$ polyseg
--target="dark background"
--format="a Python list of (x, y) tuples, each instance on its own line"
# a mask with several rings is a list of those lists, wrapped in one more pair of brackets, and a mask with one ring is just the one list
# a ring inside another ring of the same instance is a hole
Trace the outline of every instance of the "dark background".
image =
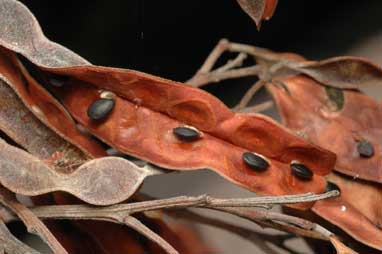
[[(333, 0), (317, 1), (295, 0), (280, 0), (274, 17), (269, 21), (264, 23), (259, 33), (253, 22), (240, 8), (235, 0), (194, 0), (190, 1), (174, 0), (70, 0), (63, 1), (27, 0), (23, 1), (37, 17), (47, 37), (73, 50), (94, 64), (135, 69), (179, 81), (187, 80), (198, 68), (204, 59), (220, 38), (225, 38), (237, 42), (247, 43), (280, 51), (292, 51), (313, 59), (337, 55), (347, 51), (349, 47), (371, 34), (381, 32), (382, 16), (382, 0), (361, 1), (357, 0)], [(252, 83), (248, 81), (235, 81), (237, 85), (233, 86), (227, 85), (222, 89), (217, 85), (211, 85), (206, 88), (232, 106)]]

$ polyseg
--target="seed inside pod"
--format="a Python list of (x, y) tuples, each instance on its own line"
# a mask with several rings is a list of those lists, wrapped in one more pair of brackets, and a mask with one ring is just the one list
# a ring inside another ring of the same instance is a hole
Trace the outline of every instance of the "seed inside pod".
[(107, 91), (102, 91), (100, 95), (100, 98), (107, 99), (109, 99), (114, 100), (116, 96), (113, 92)]
[(326, 192), (327, 192), (331, 191), (336, 190), (340, 191), (340, 188), (334, 183), (330, 181), (327, 181), (327, 185), (325, 191)]
[(269, 166), (269, 164), (267, 160), (266, 160), (261, 156), (254, 153), (248, 152), (244, 152), (246, 153), (243, 153), (242, 157), (244, 161), (250, 168), (255, 170), (258, 171), (262, 171), (266, 170)]
[(87, 111), (87, 116), (93, 120), (101, 120), (108, 116), (108, 115), (112, 110), (113, 109), (115, 104), (114, 100), (106, 99), (99, 99), (90, 105), (90, 106)]
[(304, 180), (311, 180), (313, 176), (313, 174), (311, 170), (309, 168), (302, 164), (297, 162), (292, 162), (290, 166), (292, 170), (292, 173), (297, 177)]
[(55, 76), (52, 76), (49, 80), (50, 84), (55, 87), (63, 87), (65, 84), (69, 79), (69, 77), (65, 76), (53, 75)]
[(177, 127), (173, 129), (173, 133), (178, 139), (183, 141), (190, 142), (194, 141), (200, 138), (200, 133), (196, 128), (188, 126), (184, 126), (180, 127)]
[(360, 156), (362, 157), (369, 158), (373, 156), (374, 154), (374, 150), (373, 146), (369, 141), (365, 140), (361, 140), (357, 145), (357, 150)]

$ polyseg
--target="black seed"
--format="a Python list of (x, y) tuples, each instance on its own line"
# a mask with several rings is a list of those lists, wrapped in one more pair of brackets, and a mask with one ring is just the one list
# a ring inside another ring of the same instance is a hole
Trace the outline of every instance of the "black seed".
[(291, 165), (292, 173), (297, 177), (304, 180), (311, 180), (313, 176), (313, 174), (311, 170), (304, 165), (299, 163), (292, 163)]
[(173, 134), (179, 139), (183, 141), (190, 142), (194, 141), (200, 138), (200, 133), (195, 129), (191, 127), (188, 127), (184, 126), (182, 127), (177, 127), (173, 129)]
[(331, 191), (336, 190), (340, 191), (340, 188), (335, 184), (333, 182), (327, 181), (327, 185), (325, 191), (326, 192), (327, 192)]
[(115, 104), (114, 100), (106, 99), (99, 99), (89, 106), (87, 113), (88, 117), (92, 119), (93, 120), (100, 120), (105, 118), (112, 110), (113, 109)]
[(374, 150), (373, 146), (369, 141), (365, 140), (361, 140), (357, 145), (357, 150), (360, 156), (362, 157), (369, 158), (373, 156), (374, 154)]
[(250, 152), (246, 152), (244, 153), (243, 153), (242, 157), (245, 163), (251, 168), (257, 171), (262, 171), (266, 170), (269, 166), (269, 164), (265, 159), (260, 156)]
[(50, 84), (55, 87), (63, 87), (65, 84), (69, 79), (70, 78), (66, 76), (62, 76), (54, 75), (56, 76), (52, 76), (49, 80)]

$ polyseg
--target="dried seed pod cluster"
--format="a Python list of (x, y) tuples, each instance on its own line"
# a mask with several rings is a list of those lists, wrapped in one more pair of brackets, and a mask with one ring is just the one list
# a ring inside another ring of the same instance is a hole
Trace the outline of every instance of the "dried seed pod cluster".
[(315, 213), (341, 228), (354, 238), (372, 247), (379, 249), (382, 245), (381, 217), (380, 212), (382, 208), (380, 200), (382, 196), (382, 150), (379, 142), (382, 138), (382, 110), (381, 105), (361, 92), (353, 90), (330, 89), (307, 76), (301, 75), (280, 79), (288, 91), (270, 83), (268, 87), (275, 99), (285, 125), (295, 131), (301, 133), (310, 141), (335, 152), (338, 157), (335, 169), (342, 174), (332, 173), (328, 178), (327, 190), (341, 190), (341, 196), (333, 199), (316, 202), (312, 209)]

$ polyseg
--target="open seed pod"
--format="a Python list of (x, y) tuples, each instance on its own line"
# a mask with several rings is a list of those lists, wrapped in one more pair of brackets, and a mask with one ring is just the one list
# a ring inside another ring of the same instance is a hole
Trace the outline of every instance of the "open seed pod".
[(354, 90), (346, 90), (325, 86), (304, 75), (300, 75), (280, 79), (267, 86), (274, 97), (284, 124), (289, 128), (308, 140), (336, 153), (338, 157), (335, 169), (342, 174), (333, 173), (328, 176), (328, 180), (337, 185), (341, 192), (339, 197), (328, 200), (316, 202), (312, 209), (315, 213), (341, 228), (354, 238), (367, 245), (380, 250), (382, 246), (381, 212), (382, 208), (382, 189), (381, 185), (382, 173), (381, 147), (378, 141), (382, 138), (382, 112), (380, 104), (361, 92)]
[[(4, 29), (0, 37), (0, 44), (5, 48), (3, 56), (5, 63), (0, 71), (6, 80), (12, 80), (12, 84), (23, 84), (31, 91), (41, 90), (43, 85), (58, 97), (72, 117), (99, 139), (118, 150), (163, 167), (180, 170), (210, 168), (231, 181), (257, 193), (273, 195), (293, 194), (310, 192), (321, 193), (325, 188), (325, 181), (322, 177), (330, 172), (335, 162), (334, 154), (318, 147), (293, 134), (267, 117), (254, 114), (238, 114), (231, 111), (221, 102), (211, 95), (201, 90), (189, 87), (182, 84), (135, 71), (91, 65), (79, 56), (61, 46), (46, 39), (32, 14), (18, 2), (7, 0), (2, 2), (0, 12), (5, 18), (0, 21), (0, 29)], [(269, 167), (261, 172), (254, 170), (243, 158), (243, 153), (252, 152), (267, 160)], [(312, 177), (307, 181), (296, 176), (290, 168), (291, 161), (298, 161), (312, 172)], [(44, 116), (43, 120), (58, 132), (64, 132), (60, 122), (51, 120), (53, 111), (43, 105), (38, 107)], [(180, 127), (192, 129), (195, 133), (192, 141), (186, 141), (173, 130)], [(14, 89), (23, 97), (31, 97), (35, 92), (21, 94), (22, 85), (13, 85)], [(26, 63), (22, 63), (15, 53), (21, 54), (28, 59)], [(9, 69), (21, 72), (25, 79), (9, 71)], [(69, 141), (76, 142), (73, 135), (68, 135)], [(17, 30), (8, 31), (10, 26), (18, 26)], [(46, 100), (52, 100), (40, 97), (39, 102)], [(309, 204), (299, 205), (305, 209)]]

